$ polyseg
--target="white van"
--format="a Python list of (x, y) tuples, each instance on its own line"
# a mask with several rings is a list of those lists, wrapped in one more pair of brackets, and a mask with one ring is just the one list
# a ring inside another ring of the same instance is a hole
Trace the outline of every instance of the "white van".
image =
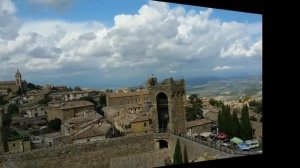
[(259, 141), (257, 140), (248, 140), (244, 142), (248, 145), (249, 145), (249, 146), (252, 150), (252, 148), (256, 148), (259, 147)]

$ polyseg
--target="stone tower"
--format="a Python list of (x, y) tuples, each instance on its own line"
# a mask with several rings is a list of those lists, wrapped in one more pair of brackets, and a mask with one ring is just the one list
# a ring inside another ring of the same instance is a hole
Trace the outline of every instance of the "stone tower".
[(157, 83), (157, 78), (152, 77), (147, 80), (147, 87), (149, 91), (149, 99), (152, 105), (152, 114), (153, 130), (156, 132), (164, 132), (169, 131), (174, 132), (172, 131), (178, 130), (185, 131), (185, 120), (186, 120), (184, 104), (185, 100), (185, 82), (183, 79), (176, 81), (172, 78), (166, 79), (161, 83)]
[(20, 89), (21, 87), (21, 92), (23, 88), (22, 87), (22, 78), (21, 74), (17, 68), (17, 71), (15, 75), (16, 80), (16, 84)]

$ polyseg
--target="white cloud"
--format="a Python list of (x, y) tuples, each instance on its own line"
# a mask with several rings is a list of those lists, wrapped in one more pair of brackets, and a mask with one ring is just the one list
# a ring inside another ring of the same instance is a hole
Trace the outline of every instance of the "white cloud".
[[(114, 17), (115, 24), (111, 27), (106, 27), (99, 21), (73, 22), (62, 20), (31, 20), (25, 22), (21, 25), (15, 15), (16, 10), (11, 0), (0, 1), (0, 71), (7, 70), (10, 74), (17, 67), (24, 70), (40, 72), (46, 71), (50, 73), (59, 71), (71, 74), (81, 74), (73, 72), (81, 71), (110, 73), (110, 76), (124, 75), (126, 71), (138, 76), (149, 72), (176, 75), (184, 71), (188, 73), (189, 69), (195, 69), (195, 74), (203, 70), (211, 71), (211, 67), (216, 67), (212, 70), (217, 71), (229, 69), (236, 64), (247, 65), (248, 59), (261, 54), (262, 47), (261, 40), (253, 40), (252, 35), (261, 36), (260, 23), (251, 24), (234, 22), (224, 22), (210, 17), (214, 10), (208, 9), (200, 12), (188, 11), (181, 7), (171, 9), (166, 3), (156, 2), (151, 1), (140, 8), (136, 14), (129, 15), (121, 14)], [(2, 29), (1, 22), (7, 27), (15, 26), (14, 29)], [(42, 3), (50, 4), (55, 2), (50, 0)], [(256, 28), (252, 32), (248, 26)], [(32, 0), (39, 4), (43, 1)], [(10, 15), (4, 12), (6, 10), (10, 11)], [(224, 64), (228, 66), (217, 66)], [(226, 57), (226, 60), (219, 57)]]
[(15, 6), (12, 2), (11, 0), (1, 0), (0, 3), (0, 40), (3, 39), (8, 40), (6, 39), (11, 39), (16, 37), (18, 33), (18, 30), (21, 24), (20, 20), (15, 16), (16, 10)]
[(222, 48), (220, 55), (222, 57), (249, 57), (258, 56), (262, 56), (262, 40), (260, 40), (254, 43), (250, 44), (249, 40), (239, 39), (237, 40), (236, 40), (226, 49)]
[(214, 68), (213, 67), (213, 71), (219, 71), (232, 69), (232, 67), (228, 66), (218, 66)]

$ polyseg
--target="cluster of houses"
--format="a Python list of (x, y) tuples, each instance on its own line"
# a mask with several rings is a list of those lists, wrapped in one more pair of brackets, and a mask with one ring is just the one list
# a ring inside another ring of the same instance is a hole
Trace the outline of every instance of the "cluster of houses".
[[(0, 83), (0, 97), (8, 103), (0, 106), (0, 154), (4, 152), (11, 152), (9, 153), (30, 151), (31, 149), (55, 146), (62, 146), (68, 144), (87, 143), (85, 142), (97, 141), (109, 138), (109, 134), (115, 130), (121, 133), (128, 134), (133, 134), (153, 132), (153, 120), (155, 114), (152, 110), (153, 103), (150, 100), (149, 90), (141, 88), (137, 89), (124, 89), (113, 92), (112, 90), (106, 92), (94, 90), (84, 90), (70, 91), (66, 86), (47, 86), (39, 89), (29, 90), (26, 87), (26, 81), (21, 82), (21, 74), (17, 70), (16, 77), (16, 82), (5, 82)], [(184, 121), (187, 134), (192, 134), (204, 132), (210, 132), (217, 126), (218, 113), (220, 109), (209, 104), (209, 100), (204, 98), (203, 101), (203, 114), (204, 118), (188, 122)], [(262, 124), (258, 121), (251, 121), (256, 136), (261, 139), (262, 133)], [(55, 132), (53, 130), (49, 132), (49, 122), (58, 119), (61, 121), (60, 130)], [(106, 106), (102, 108), (101, 114), (95, 110), (102, 96), (106, 96)], [(12, 116), (8, 113), (10, 104), (18, 107), (19, 113)], [(16, 91), (15, 85), (19, 86), (22, 93), (27, 90), (26, 94), (13, 94), (12, 89)], [(18, 132), (18, 136), (11, 136), (11, 131)], [(250, 115), (257, 117), (257, 114), (250, 111)], [(94, 101), (83, 100), (87, 97)], [(189, 102), (184, 101), (185, 105)], [(6, 84), (11, 83), (11, 86)], [(97, 104), (92, 103), (97, 101)]]
[[(218, 116), (219, 112), (221, 109), (217, 107), (210, 105), (209, 100), (209, 99), (204, 97), (203, 99), (202, 97), (203, 107), (203, 114), (204, 118), (195, 120), (194, 121), (186, 122), (185, 126), (186, 126), (187, 135), (200, 134), (206, 132), (211, 132), (216, 131), (217, 124), (218, 120)], [(260, 140), (262, 139), (262, 123), (260, 120), (262, 116), (262, 115), (255, 112), (249, 108), (249, 116), (250, 118), (254, 118), (256, 119), (250, 121), (253, 131), (254, 138)], [(244, 104), (237, 101), (231, 101), (229, 102), (224, 102), (224, 104), (229, 105), (231, 109), (232, 110), (236, 110), (241, 111), (242, 108)], [(242, 113), (238, 113), (238, 117), (240, 118)]]

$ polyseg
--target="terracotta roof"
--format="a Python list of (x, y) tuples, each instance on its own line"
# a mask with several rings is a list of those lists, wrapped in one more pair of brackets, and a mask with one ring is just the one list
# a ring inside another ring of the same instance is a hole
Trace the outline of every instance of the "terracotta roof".
[(69, 109), (83, 107), (90, 106), (94, 105), (94, 104), (90, 102), (85, 100), (80, 100), (82, 101), (75, 101), (67, 102), (63, 105), (62, 106), (60, 109)]
[[(134, 96), (139, 96), (141, 93), (138, 91), (134, 91), (136, 92), (128, 92), (124, 93), (126, 92), (113, 93), (109, 93), (107, 94), (110, 98), (119, 97)], [(143, 90), (143, 95), (145, 95), (149, 94), (149, 91), (147, 90)]]
[(16, 81), (0, 81), (0, 85), (15, 85), (16, 83)]
[(37, 108), (41, 106), (45, 106), (40, 104), (36, 104), (34, 105), (33, 105), (27, 108), (29, 109), (33, 109)]
[(133, 123), (145, 121), (149, 120), (149, 116), (138, 116), (130, 123)]
[(186, 128), (189, 128), (198, 126), (205, 125), (209, 123), (212, 123), (212, 121), (207, 119), (200, 119), (196, 120), (188, 122), (185, 123)]
[(85, 124), (92, 121), (96, 121), (102, 118), (102, 116), (95, 111), (85, 111), (84, 113), (86, 114), (75, 117), (70, 118), (64, 121), (64, 124), (74, 124), (80, 126), (81, 124)]
[(111, 126), (111, 125), (107, 123), (103, 123), (100, 125), (94, 125), (90, 127), (90, 128), (83, 132), (75, 136), (77, 137), (74, 138), (79, 139), (91, 137), (99, 136), (103, 135), (107, 135), (106, 134)]

